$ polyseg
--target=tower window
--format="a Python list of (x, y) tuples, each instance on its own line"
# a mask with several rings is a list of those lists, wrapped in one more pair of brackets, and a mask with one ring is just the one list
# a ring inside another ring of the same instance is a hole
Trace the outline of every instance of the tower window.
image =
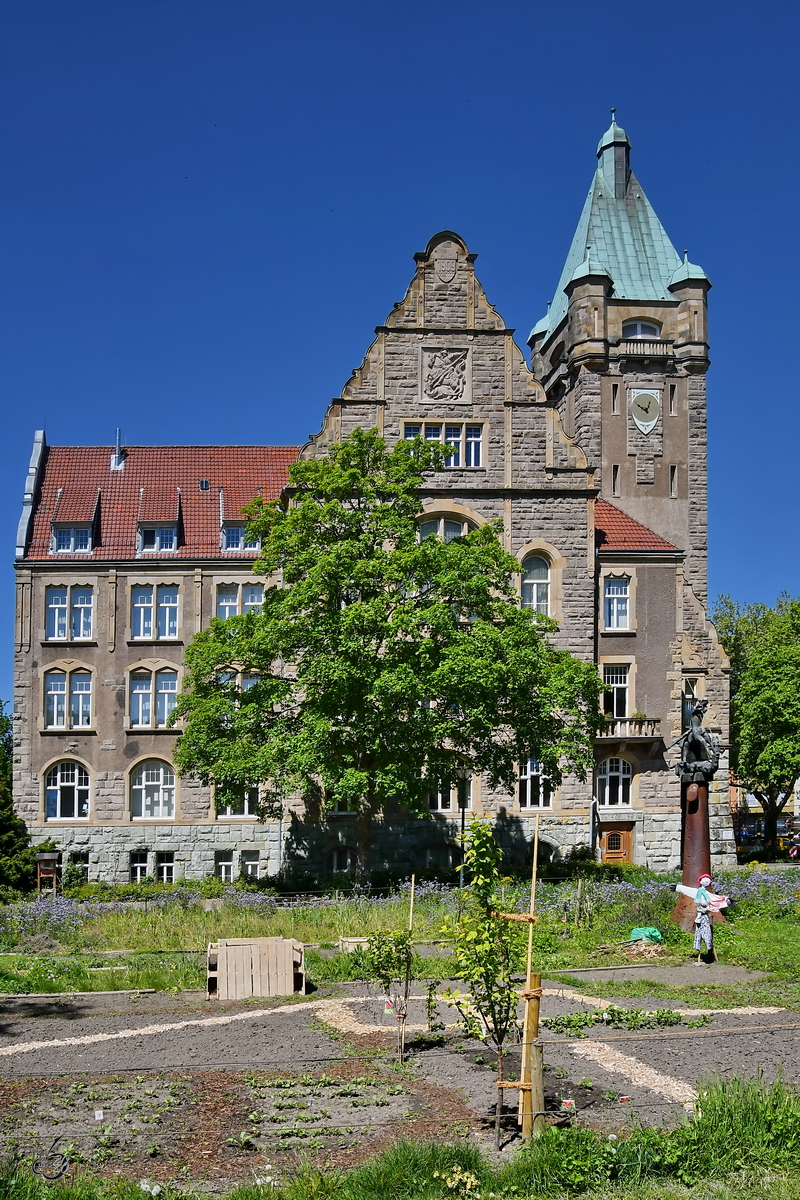
[(620, 469), (618, 464), (612, 464), (612, 496), (619, 497), (619, 471)]
[(661, 331), (660, 326), (656, 323), (651, 321), (637, 320), (631, 320), (623, 323), (622, 330), (622, 337), (629, 340), (634, 339), (660, 339), (661, 335)]
[(677, 476), (677, 465), (671, 465), (669, 469), (669, 494), (671, 498), (677, 498), (678, 493)]

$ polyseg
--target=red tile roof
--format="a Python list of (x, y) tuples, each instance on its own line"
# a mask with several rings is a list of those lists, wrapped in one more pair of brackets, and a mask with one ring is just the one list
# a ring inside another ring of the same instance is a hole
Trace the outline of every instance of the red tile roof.
[[(153, 555), (161, 561), (176, 558), (220, 558), (221, 510), (226, 520), (237, 520), (243, 506), (260, 493), (267, 499), (276, 499), (287, 482), (289, 465), (298, 457), (299, 446), (196, 446), (124, 447), (124, 468), (111, 471), (112, 447), (103, 447), (51, 447), (47, 449), (26, 559), (124, 560), (137, 558), (138, 521), (174, 522), (180, 517), (182, 527), (177, 552)], [(50, 554), (51, 522), (91, 522), (97, 508), (99, 542), (90, 554), (70, 556)], [(200, 490), (200, 480), (209, 480), (209, 490)]]
[(680, 549), (629, 516), (604, 499), (597, 499), (595, 506), (595, 523), (598, 551), (656, 551), (678, 553)]

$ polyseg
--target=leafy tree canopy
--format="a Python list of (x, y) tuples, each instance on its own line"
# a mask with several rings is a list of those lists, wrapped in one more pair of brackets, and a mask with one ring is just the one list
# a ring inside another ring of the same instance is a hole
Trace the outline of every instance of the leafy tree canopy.
[(800, 600), (782, 594), (774, 609), (762, 604), (738, 605), (728, 595), (718, 598), (713, 615), (722, 643), (731, 660), (731, 762), (739, 782), (760, 801), (765, 814), (764, 829), (766, 850), (773, 852), (776, 848), (778, 818), (793, 791), (800, 774)]
[(401, 441), (390, 451), (377, 432), (357, 430), (324, 458), (300, 461), (290, 469), (290, 503), (255, 501), (246, 514), (263, 547), (254, 572), (269, 579), (261, 612), (214, 620), (186, 650), (186, 683), (174, 716), (186, 724), (175, 755), (178, 768), (217, 785), (218, 804), (227, 803), (238, 788), (263, 783), (262, 816), (276, 811), (284, 797), (299, 796), (316, 804), (345, 803), (358, 813), (359, 871), (368, 871), (370, 819), (393, 802), (423, 816), (432, 781), (453, 785), (461, 763), (496, 786), (514, 789), (519, 761), (534, 755), (555, 784), (565, 768), (584, 776), (592, 760), (592, 737), (601, 723), (598, 701), (602, 686), (594, 666), (553, 647), (548, 637), (556, 623), (519, 606), (515, 580), (520, 564), (501, 547), (496, 524), (485, 525), (449, 542), (433, 536), (420, 541), (418, 523), (423, 472), (443, 465), (446, 448), (421, 441)]

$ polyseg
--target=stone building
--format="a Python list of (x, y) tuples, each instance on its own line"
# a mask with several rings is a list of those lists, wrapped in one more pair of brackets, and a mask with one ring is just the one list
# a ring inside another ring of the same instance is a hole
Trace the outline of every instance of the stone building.
[[(545, 850), (558, 858), (591, 842), (602, 857), (673, 868), (681, 857), (680, 785), (666, 750), (680, 734), (693, 696), (709, 699), (708, 726), (727, 740), (727, 662), (707, 615), (706, 457), (707, 280), (701, 269), (679, 258), (632, 172), (628, 137), (614, 122), (598, 146), (598, 166), (553, 302), (530, 336), (531, 366), (475, 277), (475, 256), (456, 233), (439, 232), (418, 255), (414, 277), (309, 443), (298, 447), (202, 447), (48, 448), (39, 433), (31, 462), (17, 547), (15, 798), (36, 840), (53, 837), (96, 878), (250, 873), (271, 874), (300, 860), (333, 872), (348, 869), (354, 844), (353, 819), (344, 812), (313, 818), (289, 804), (283, 821), (260, 822), (248, 812), (250, 797), (219, 813), (208, 790), (175, 776), (170, 759), (176, 733), (165, 724), (180, 683), (183, 646), (209, 620), (258, 603), (260, 585), (249, 570), (257, 548), (247, 545), (240, 508), (255, 495), (279, 496), (294, 457), (318, 455), (357, 427), (378, 428), (389, 441), (417, 436), (444, 441), (455, 449), (445, 469), (429, 476), (420, 500), (420, 534), (454, 537), (489, 520), (501, 520), (506, 548), (521, 561), (520, 599), (558, 621), (557, 644), (596, 663), (607, 684), (608, 727), (597, 741), (595, 778), (550, 787), (533, 760), (521, 764), (515, 795), (492, 793), (478, 777), (469, 786), (469, 811), (494, 815), (510, 850), (524, 854), (538, 813)], [(432, 791), (429, 820), (393, 812), (374, 829), (374, 862), (398, 870), (457, 861), (460, 813), (455, 793)], [(711, 798), (713, 855), (717, 863), (734, 861), (725, 754)]]

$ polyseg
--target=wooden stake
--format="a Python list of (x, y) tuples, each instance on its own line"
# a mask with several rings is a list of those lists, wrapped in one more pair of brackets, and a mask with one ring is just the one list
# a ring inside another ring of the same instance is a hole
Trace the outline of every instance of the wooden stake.
[[(399, 1059), (401, 1066), (404, 1062), (405, 1040), (409, 986), (410, 981), (407, 973), (404, 983), (404, 989), (403, 1008), (399, 1038)], [(415, 893), (415, 875), (412, 873), (411, 882), (411, 888), (408, 923), (408, 931), (411, 935), (413, 928), (413, 924)]]
[[(544, 1107), (542, 1060), (542, 1048), (534, 1044), (538, 1038), (538, 1032), (541, 986), (541, 975), (532, 973), (533, 929), (533, 919), (529, 924), (526, 971), (526, 990), (520, 1082), (524, 1085), (520, 1090), (519, 1113), (523, 1139), (528, 1140), (542, 1129), (545, 1121), (541, 1115)], [(538, 864), (539, 832), (539, 815), (537, 812), (535, 828), (529, 918), (534, 918)]]

